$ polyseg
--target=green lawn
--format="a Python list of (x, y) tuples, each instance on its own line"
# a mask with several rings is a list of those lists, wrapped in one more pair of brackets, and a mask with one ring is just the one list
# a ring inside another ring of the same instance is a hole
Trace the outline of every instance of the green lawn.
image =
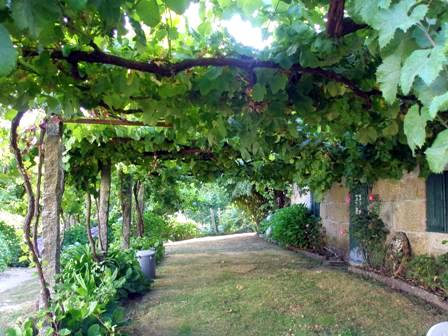
[(196, 241), (170, 246), (167, 250), (169, 254), (158, 271), (159, 276), (152, 292), (143, 298), (130, 304), (130, 316), (134, 319), (128, 330), (131, 335), (313, 335), (424, 335), (432, 324), (448, 319), (448, 315), (415, 299), (348, 273), (342, 269), (322, 267), (319, 263), (273, 246), (253, 236), (227, 236), (226, 239)]

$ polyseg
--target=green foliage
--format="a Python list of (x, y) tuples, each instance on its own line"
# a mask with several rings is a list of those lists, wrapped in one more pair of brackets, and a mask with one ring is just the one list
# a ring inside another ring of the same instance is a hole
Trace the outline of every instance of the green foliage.
[(12, 227), (1, 221), (0, 222), (0, 272), (4, 270), (8, 266), (18, 266), (23, 264), (19, 260), (23, 253), (21, 247), (21, 239), (18, 235), (16, 230)]
[(0, 24), (0, 76), (5, 76), (12, 72), (16, 65), (17, 56), (17, 52), (13, 46), (8, 32), (4, 26)]
[(63, 242), (62, 244), (64, 248), (73, 244), (78, 243), (84, 245), (88, 243), (87, 232), (84, 224), (76, 224), (64, 231), (64, 237)]
[(135, 251), (154, 249), (156, 253), (155, 255), (156, 257), (156, 262), (159, 263), (161, 262), (165, 254), (165, 248), (163, 242), (163, 240), (158, 236), (148, 236), (150, 237), (144, 236), (146, 237), (132, 237), (131, 240), (131, 246)]
[(266, 219), (262, 225), (265, 228), (269, 226), (272, 228), (272, 239), (284, 245), (288, 246), (288, 245), (306, 249), (316, 250), (322, 247), (322, 236), (320, 219), (313, 216), (303, 203), (285, 208), (279, 209)]
[(43, 321), (48, 317), (48, 313), (53, 316), (59, 335), (121, 335), (119, 328), (126, 323), (124, 310), (120, 305), (120, 300), (124, 299), (131, 295), (143, 293), (149, 289), (149, 284), (141, 271), (133, 250), (124, 251), (117, 249), (111, 250), (108, 256), (99, 262), (94, 260), (92, 253), (87, 245), (72, 245), (65, 250), (61, 257), (62, 272), (60, 273), (52, 305), (48, 311), (43, 310), (39, 312), (35, 318), (24, 322), (21, 326), (9, 331), (10, 335), (37, 335), (36, 330), (40, 328)]
[(170, 240), (177, 241), (181, 240), (185, 240), (195, 238), (203, 236), (198, 228), (197, 223), (190, 221), (179, 221), (175, 219), (177, 218), (172, 218), (169, 223), (170, 225)]
[(432, 256), (428, 255), (420, 255), (413, 257), (407, 265), (407, 270), (406, 274), (410, 279), (414, 279), (422, 284), (427, 287), (433, 289), (437, 286), (438, 282), (438, 266), (436, 258)]
[(384, 223), (377, 213), (373, 211), (363, 210), (360, 213), (354, 216), (351, 229), (354, 237), (362, 249), (366, 260), (369, 265), (373, 267), (379, 267), (383, 265), (385, 253), (385, 244), (388, 232), (389, 232)]

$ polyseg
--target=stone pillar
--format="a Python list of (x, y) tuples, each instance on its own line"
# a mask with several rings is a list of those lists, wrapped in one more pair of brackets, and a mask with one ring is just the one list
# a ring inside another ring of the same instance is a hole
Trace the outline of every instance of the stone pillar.
[(52, 118), (47, 122), (46, 129), (46, 136), (44, 144), (45, 151), (44, 168), (43, 202), (42, 221), (43, 250), (42, 257), (44, 273), (45, 278), (51, 289), (55, 282), (55, 275), (59, 272), (60, 264), (60, 229), (61, 203), (64, 186), (64, 175), (62, 159), (63, 146), (62, 143), (62, 122), (57, 118)]
[(121, 187), (121, 196), (122, 218), (122, 247), (126, 249), (130, 248), (130, 231), (131, 227), (132, 205), (132, 177), (130, 174), (120, 173)]
[(105, 254), (107, 253), (108, 245), (108, 236), (107, 238), (108, 230), (108, 221), (110, 197), (111, 179), (111, 161), (106, 161), (101, 163), (101, 177), (100, 186), (99, 209), (99, 234), (100, 248), (102, 253)]

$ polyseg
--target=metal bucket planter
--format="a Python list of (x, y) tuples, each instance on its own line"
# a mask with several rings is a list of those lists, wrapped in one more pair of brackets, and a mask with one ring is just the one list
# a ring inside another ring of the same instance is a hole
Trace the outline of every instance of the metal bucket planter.
[(154, 280), (156, 275), (156, 268), (155, 249), (151, 249), (147, 250), (137, 251), (136, 255), (140, 265), (142, 271), (146, 277), (150, 280)]

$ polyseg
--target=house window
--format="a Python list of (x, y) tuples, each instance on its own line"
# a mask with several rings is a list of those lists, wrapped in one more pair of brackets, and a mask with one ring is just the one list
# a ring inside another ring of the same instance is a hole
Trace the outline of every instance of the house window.
[(448, 170), (441, 174), (433, 174), (428, 177), (426, 184), (427, 215), (427, 231), (434, 232), (448, 232)]

